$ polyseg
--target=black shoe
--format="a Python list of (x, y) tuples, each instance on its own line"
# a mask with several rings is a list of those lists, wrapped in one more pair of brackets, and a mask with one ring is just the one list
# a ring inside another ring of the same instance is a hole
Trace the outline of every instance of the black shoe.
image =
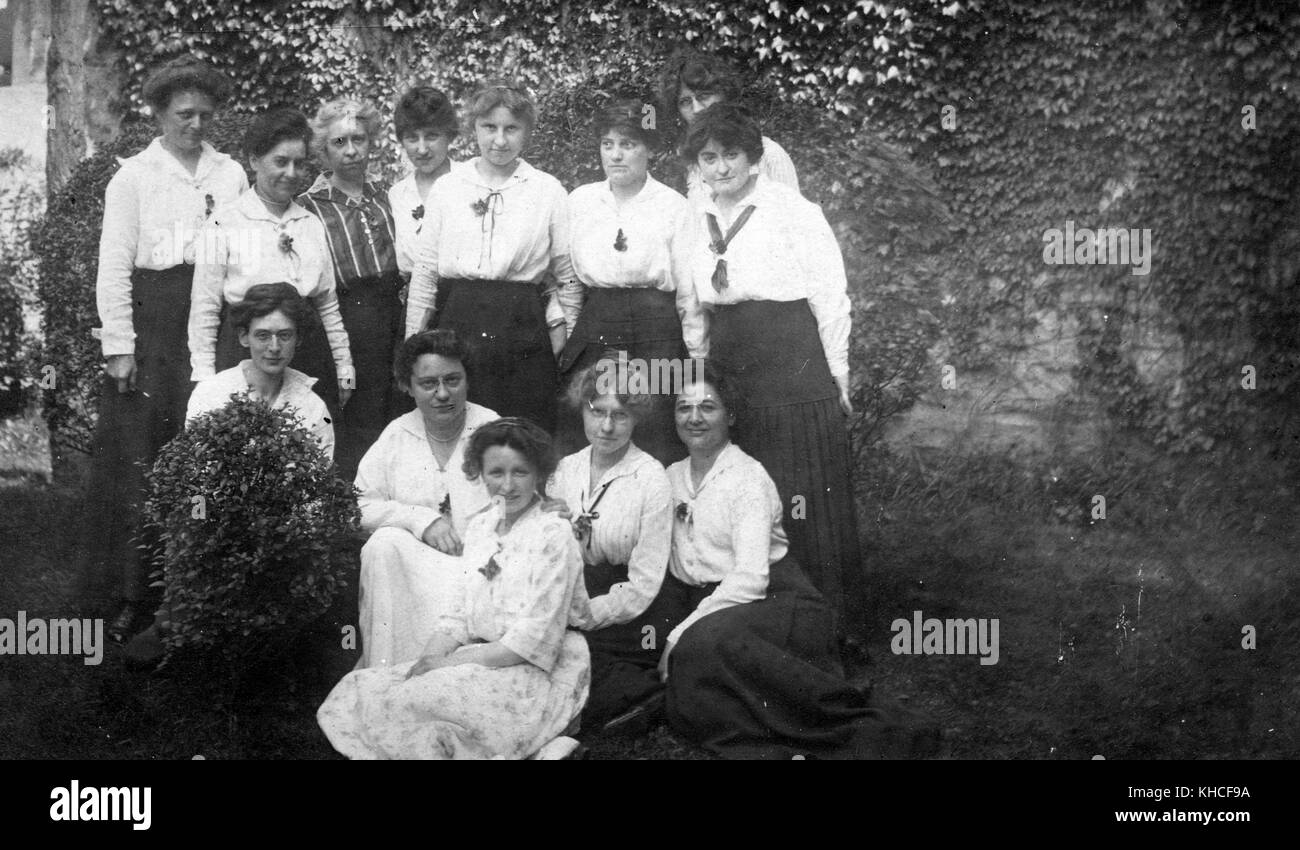
[(132, 601), (125, 601), (118, 613), (108, 625), (107, 630), (109, 637), (117, 643), (121, 643), (140, 629), (143, 623), (139, 622), (145, 616), (139, 603)]

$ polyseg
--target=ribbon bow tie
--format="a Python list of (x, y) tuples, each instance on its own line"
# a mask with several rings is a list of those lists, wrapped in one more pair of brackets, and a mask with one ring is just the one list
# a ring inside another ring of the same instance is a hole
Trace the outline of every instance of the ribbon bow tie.
[(715, 291), (720, 293), (729, 286), (726, 261), (723, 257), (731, 241), (749, 219), (755, 208), (751, 203), (744, 209), (728, 230), (725, 237), (722, 233), (716, 217), (711, 213), (706, 213), (708, 226), (712, 238), (709, 244), (710, 251), (719, 257), (711, 278), (711, 282)]

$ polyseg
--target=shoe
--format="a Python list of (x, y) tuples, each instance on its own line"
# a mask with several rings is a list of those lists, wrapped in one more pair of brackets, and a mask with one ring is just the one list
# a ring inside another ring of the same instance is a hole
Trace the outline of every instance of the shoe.
[(156, 624), (140, 632), (126, 644), (123, 651), (125, 668), (134, 672), (153, 672), (159, 669), (166, 658), (166, 648), (162, 639), (162, 629)]
[(125, 601), (118, 613), (107, 627), (107, 633), (114, 642), (121, 643), (129, 636), (135, 633), (139, 627), (137, 621), (141, 619), (143, 613), (139, 604), (132, 601)]

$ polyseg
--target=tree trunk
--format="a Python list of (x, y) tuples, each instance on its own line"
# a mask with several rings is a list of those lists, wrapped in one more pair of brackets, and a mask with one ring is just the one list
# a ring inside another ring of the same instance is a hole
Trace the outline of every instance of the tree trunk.
[(64, 184), (76, 166), (87, 153), (86, 120), (86, 85), (84, 55), (88, 36), (89, 0), (51, 0), (50, 10), (51, 40), (48, 53), (46, 74), (48, 101), (46, 117), (47, 137), (46, 175), (47, 181), (47, 197), (52, 197)]

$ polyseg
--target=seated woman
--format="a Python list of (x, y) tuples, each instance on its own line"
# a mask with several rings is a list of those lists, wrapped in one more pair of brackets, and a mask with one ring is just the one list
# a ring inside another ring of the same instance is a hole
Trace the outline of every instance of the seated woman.
[(731, 383), (712, 363), (705, 363), (702, 376), (677, 397), (675, 412), (678, 430), (690, 456), (668, 468), (675, 506), (671, 557), (663, 594), (688, 613), (670, 634), (659, 666), (668, 684), (666, 711), (673, 729), (728, 758), (791, 758), (797, 755), (836, 758), (898, 757), (912, 753), (911, 731), (905, 723), (887, 721), (862, 692), (845, 681), (834, 633), (832, 612), (788, 553), (777, 489), (761, 464), (729, 441), (741, 405)]
[(318, 722), (336, 750), (352, 758), (524, 758), (535, 754), (575, 724), (589, 691), (589, 657), (583, 636), (565, 629), (572, 609), (581, 604), (582, 558), (568, 523), (557, 514), (541, 511), (540, 489), (557, 464), (548, 434), (527, 420), (508, 418), (481, 426), (471, 437), (464, 468), (467, 475), (484, 480), (494, 504), (473, 517), (466, 527), (463, 557), (469, 567), (461, 605), (440, 618), (419, 660), (387, 669), (354, 670), (335, 687), (317, 713)]
[[(244, 394), (263, 401), (273, 409), (294, 408), (302, 422), (320, 444), (328, 460), (333, 459), (334, 437), (332, 423), (325, 402), (311, 389), (318, 380), (290, 367), (300, 341), (315, 320), (315, 312), (310, 304), (290, 283), (256, 284), (248, 289), (240, 303), (230, 309), (231, 321), (238, 334), (239, 344), (248, 349), (249, 357), (237, 365), (200, 381), (190, 394), (186, 414), (187, 423), (206, 413), (221, 409), (237, 395)], [(123, 649), (127, 664), (133, 668), (151, 669), (163, 659), (165, 652), (162, 637), (170, 618), (170, 612), (165, 607), (156, 612), (153, 624), (132, 638)]]
[(372, 533), (361, 553), (360, 624), (363, 651), (357, 667), (387, 666), (415, 660), (429, 638), (438, 618), (460, 594), (462, 537), (467, 519), (489, 503), (483, 482), (467, 479), (461, 470), (470, 438), (479, 427), (498, 418), (496, 413), (467, 400), (472, 374), (466, 347), (452, 330), (418, 333), (399, 346), (394, 366), (395, 381), (415, 400), (416, 409), (393, 420), (362, 458), (356, 477), (363, 528)]
[(616, 392), (627, 370), (611, 358), (579, 372), (570, 388), (570, 403), (578, 408), (590, 446), (562, 459), (547, 489), (549, 496), (565, 502), (573, 519), (574, 532), (581, 542), (586, 592), (590, 599), (590, 612), (571, 623), (584, 630), (592, 658), (592, 688), (583, 723), (590, 730), (662, 691), (656, 670), (663, 644), (673, 623), (655, 602), (665, 573), (671, 541), (672, 518), (670, 488), (662, 465), (631, 441), (635, 430), (653, 403), (651, 395)]
[(230, 309), (231, 322), (237, 333), (239, 345), (248, 350), (249, 358), (198, 383), (189, 399), (186, 416), (187, 423), (202, 414), (223, 407), (236, 394), (246, 393), (250, 397), (263, 400), (272, 408), (294, 407), (304, 424), (316, 438), (329, 458), (333, 458), (334, 438), (332, 421), (324, 401), (311, 389), (318, 380), (290, 367), (300, 340), (314, 324), (316, 314), (308, 302), (290, 283), (257, 284), (248, 289), (242, 302)]

